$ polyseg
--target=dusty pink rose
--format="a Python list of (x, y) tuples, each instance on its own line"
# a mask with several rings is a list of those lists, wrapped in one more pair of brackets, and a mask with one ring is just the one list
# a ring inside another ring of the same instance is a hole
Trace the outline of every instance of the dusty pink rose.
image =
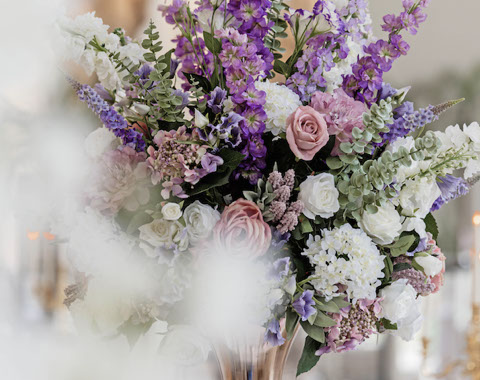
[(309, 106), (301, 106), (292, 114), (287, 119), (286, 137), (292, 152), (299, 158), (308, 161), (312, 160), (316, 153), (328, 142), (329, 136), (327, 129), (327, 125), (322, 115)]
[(225, 208), (218, 223), (216, 225), (213, 232), (215, 244), (219, 250), (223, 250), (235, 256), (247, 258), (257, 257), (266, 253), (270, 246), (271, 240), (271, 231), (269, 226), (263, 219), (261, 211), (255, 203), (244, 199), (240, 199)]
[(339, 146), (341, 142), (352, 142), (352, 130), (356, 127), (362, 130), (364, 129), (363, 116), (367, 109), (364, 103), (355, 100), (346, 94), (340, 87), (331, 94), (318, 91), (312, 96), (310, 105), (323, 116), (327, 124), (329, 135), (336, 135), (336, 142), (332, 154), (337, 155), (340, 153)]

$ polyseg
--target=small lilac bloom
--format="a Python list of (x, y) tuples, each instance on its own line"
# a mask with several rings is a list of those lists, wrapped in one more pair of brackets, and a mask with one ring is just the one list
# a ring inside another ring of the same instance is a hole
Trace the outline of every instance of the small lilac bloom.
[(315, 314), (316, 310), (313, 306), (316, 303), (313, 299), (314, 292), (311, 290), (305, 290), (301, 296), (292, 303), (293, 307), (301, 317), (302, 321), (306, 321), (310, 316)]
[(276, 319), (272, 319), (269, 324), (266, 331), (265, 336), (264, 338), (266, 342), (273, 346), (279, 346), (285, 343), (285, 338), (281, 334), (279, 321)]

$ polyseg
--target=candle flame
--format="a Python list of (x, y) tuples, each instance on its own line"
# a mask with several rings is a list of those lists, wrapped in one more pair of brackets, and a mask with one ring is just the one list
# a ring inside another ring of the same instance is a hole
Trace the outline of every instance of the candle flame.
[(480, 225), (480, 212), (478, 211), (476, 212), (475, 212), (472, 219), (473, 225), (478, 226)]
[(27, 237), (28, 239), (33, 241), (38, 239), (39, 235), (40, 235), (38, 231), (36, 232), (32, 232), (27, 230)]

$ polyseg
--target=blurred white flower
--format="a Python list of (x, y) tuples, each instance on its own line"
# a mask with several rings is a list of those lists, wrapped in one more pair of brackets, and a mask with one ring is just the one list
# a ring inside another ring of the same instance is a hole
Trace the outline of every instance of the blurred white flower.
[(192, 243), (194, 244), (209, 237), (211, 234), (215, 225), (220, 219), (220, 213), (210, 206), (203, 204), (197, 200), (185, 208), (184, 213), (184, 219), (187, 226), (188, 235)]
[(210, 349), (210, 344), (206, 338), (199, 333), (199, 331), (192, 326), (186, 325), (175, 325), (169, 327), (168, 332), (163, 339), (159, 349), (159, 353), (164, 356), (170, 358), (179, 365), (190, 366), (199, 365), (207, 360)]
[(434, 256), (430, 255), (426, 256), (416, 256), (414, 260), (424, 269), (424, 272), (426, 276), (432, 277), (438, 274), (442, 271), (443, 267), (443, 263), (441, 260)]
[(388, 332), (399, 336), (405, 340), (411, 340), (421, 327), (422, 317), (420, 310), (420, 302), (417, 298), (417, 293), (414, 288), (410, 285), (406, 279), (401, 279), (394, 282), (380, 291), (379, 296), (384, 298), (380, 303), (382, 307), (382, 311), (379, 315), (380, 318), (385, 318), (397, 325), (397, 330), (387, 330)]
[(115, 149), (120, 143), (119, 139), (109, 130), (105, 127), (101, 127), (90, 133), (85, 140), (84, 144), (85, 150), (88, 156), (93, 159), (97, 159), (101, 157), (106, 151)]

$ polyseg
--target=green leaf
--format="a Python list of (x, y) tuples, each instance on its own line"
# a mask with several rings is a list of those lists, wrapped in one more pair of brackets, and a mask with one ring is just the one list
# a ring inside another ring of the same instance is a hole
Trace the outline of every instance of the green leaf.
[(315, 353), (322, 345), (320, 343), (309, 337), (306, 337), (305, 343), (303, 351), (297, 367), (297, 371), (296, 375), (297, 377), (301, 374), (310, 371), (318, 362), (320, 358), (319, 356), (315, 355)]
[(276, 72), (285, 76), (287, 76), (289, 75), (291, 70), (290, 69), (289, 65), (277, 59), (277, 60), (274, 61), (274, 69)]
[(184, 72), (183, 73), (188, 81), (193, 87), (194, 83), (198, 82), (197, 88), (198, 87), (202, 88), (205, 93), (208, 93), (212, 91), (212, 86), (210, 81), (206, 78), (200, 75), (192, 73), (188, 73)]
[(401, 237), (398, 241), (393, 244), (385, 246), (388, 248), (390, 248), (390, 252), (393, 257), (397, 257), (401, 255), (403, 255), (407, 253), (409, 249), (415, 241), (415, 236), (413, 235), (406, 235)]
[(217, 55), (219, 54), (222, 48), (222, 44), (221, 43), (218, 39), (214, 38), (212, 34), (204, 31), (203, 35), (206, 47), (210, 51), (214, 54)]
[(398, 328), (396, 323), (393, 323), (388, 320), (389, 319), (383, 318), (380, 321), (382, 325), (383, 325), (385, 329), (392, 330), (397, 330)]
[(206, 176), (188, 193), (190, 196), (199, 194), (204, 192), (212, 188), (220, 186), (227, 184), (232, 173), (238, 166), (241, 163), (245, 156), (239, 152), (229, 149), (224, 149), (219, 151), (218, 155), (223, 159), (224, 163), (218, 167), (217, 171)]
[(319, 311), (317, 314), (314, 324), (317, 326), (322, 327), (331, 327), (337, 325), (337, 322), (323, 313)]
[(309, 337), (310, 337), (320, 343), (325, 343), (325, 336), (324, 329), (321, 327), (316, 325), (312, 325), (307, 321), (301, 321), (300, 323), (302, 327)]
[(388, 256), (386, 256), (384, 260), (385, 267), (384, 270), (385, 276), (384, 281), (389, 281), (393, 272), (393, 264), (391, 258)]
[(338, 313), (340, 310), (338, 306), (333, 299), (329, 301), (324, 303), (322, 303), (322, 305), (317, 304), (317, 309), (318, 309), (325, 312), (334, 313)]
[(398, 263), (393, 266), (393, 272), (396, 272), (409, 269), (413, 267), (408, 263)]
[(426, 226), (426, 231), (432, 234), (433, 239), (436, 240), (438, 236), (439, 231), (438, 230), (438, 226), (435, 219), (431, 213), (430, 213), (425, 217), (424, 221)]
[(333, 170), (339, 169), (343, 167), (344, 165), (342, 161), (339, 158), (335, 157), (328, 157), (326, 160), (326, 162), (329, 168)]
[(306, 217), (302, 222), (301, 220), (301, 230), (303, 234), (307, 234), (313, 232), (313, 229), (310, 222)]
[(332, 301), (335, 302), (339, 309), (341, 309), (351, 305), (351, 303), (347, 301), (345, 301), (344, 297), (340, 296), (340, 297), (333, 298)]
[(291, 339), (293, 336), (297, 325), (299, 320), (299, 315), (293, 310), (289, 308), (286, 313), (286, 327), (287, 339)]

